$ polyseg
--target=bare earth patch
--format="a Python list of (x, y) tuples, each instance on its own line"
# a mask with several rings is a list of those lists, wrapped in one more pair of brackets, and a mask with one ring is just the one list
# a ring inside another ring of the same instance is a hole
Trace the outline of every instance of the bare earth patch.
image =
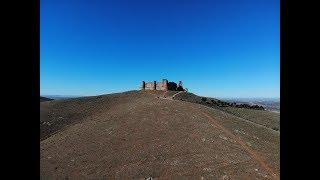
[(61, 179), (65, 178), (76, 179), (143, 179), (147, 178), (160, 179), (174, 179), (179, 178), (190, 179), (279, 179), (280, 173), (279, 155), (280, 151), (280, 132), (271, 130), (253, 123), (249, 123), (223, 111), (198, 104), (171, 99), (175, 93), (167, 92), (150, 92), (132, 91), (130, 92), (67, 100), (40, 102), (41, 150), (41, 179)]

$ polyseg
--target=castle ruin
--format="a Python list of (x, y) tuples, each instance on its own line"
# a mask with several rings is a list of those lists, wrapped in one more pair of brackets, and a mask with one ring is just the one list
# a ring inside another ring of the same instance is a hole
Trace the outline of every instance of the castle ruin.
[(152, 81), (154, 82), (148, 82), (142, 81), (141, 91), (142, 90), (159, 90), (166, 91), (170, 90), (175, 91), (184, 91), (183, 84), (182, 86), (182, 81), (179, 81), (178, 86), (177, 84), (173, 82), (169, 82), (167, 79), (163, 79), (162, 82)]

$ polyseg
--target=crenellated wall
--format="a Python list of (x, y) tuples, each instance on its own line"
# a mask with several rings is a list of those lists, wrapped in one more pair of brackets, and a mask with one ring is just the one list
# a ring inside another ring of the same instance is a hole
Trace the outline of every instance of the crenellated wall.
[[(144, 90), (161, 90), (165, 91), (170, 90), (177, 90), (176, 85), (174, 82), (168, 82), (168, 80), (164, 79), (163, 78), (162, 82), (158, 82), (154, 81), (152, 82), (148, 82), (142, 81), (142, 85), (141, 89)], [(182, 86), (182, 82), (180, 81), (179, 85), (181, 84)]]

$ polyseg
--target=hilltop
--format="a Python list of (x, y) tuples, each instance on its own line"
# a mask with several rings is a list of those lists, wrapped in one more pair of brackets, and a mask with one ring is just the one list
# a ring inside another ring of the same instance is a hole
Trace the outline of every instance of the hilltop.
[[(208, 99), (204, 102), (202, 98), (191, 93), (170, 91), (166, 92), (160, 91), (131, 91), (127, 92), (97, 96), (40, 102), (41, 178), (73, 178), (77, 179), (82, 178), (129, 179), (160, 178), (165, 179), (179, 177), (183, 177), (192, 179), (201, 177), (213, 179), (246, 179), (250, 178), (267, 179), (278, 179), (280, 172), (280, 131), (272, 127), (279, 123), (278, 116), (273, 116), (272, 112), (254, 109), (219, 105), (224, 103), (215, 99), (210, 99), (211, 104), (206, 103)], [(272, 119), (272, 123), (268, 122)]]

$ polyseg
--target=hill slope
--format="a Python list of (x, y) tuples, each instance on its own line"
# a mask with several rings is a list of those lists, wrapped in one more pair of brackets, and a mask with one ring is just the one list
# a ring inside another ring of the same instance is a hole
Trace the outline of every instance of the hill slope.
[(245, 120), (221, 110), (190, 102), (175, 100), (171, 98), (175, 93), (131, 91), (127, 92), (100, 96), (41, 102), (40, 106), (41, 148), (41, 178), (74, 178), (133, 179), (141, 179), (150, 177), (157, 178), (167, 178), (183, 177), (191, 179), (203, 177), (213, 179), (255, 179), (278, 179), (280, 171), (279, 160), (279, 140), (280, 133), (264, 126)]
[(40, 96), (40, 102), (49, 101), (54, 100), (46, 97), (45, 97)]
[(278, 113), (263, 110), (248, 108), (240, 108), (232, 106), (230, 106), (230, 101), (229, 103), (213, 98), (204, 97), (198, 96), (194, 94), (185, 92), (181, 92), (174, 97), (175, 99), (204, 105), (206, 106), (215, 108), (230, 114), (238, 117), (247, 121), (261, 125), (274, 130), (280, 130), (280, 114)]

